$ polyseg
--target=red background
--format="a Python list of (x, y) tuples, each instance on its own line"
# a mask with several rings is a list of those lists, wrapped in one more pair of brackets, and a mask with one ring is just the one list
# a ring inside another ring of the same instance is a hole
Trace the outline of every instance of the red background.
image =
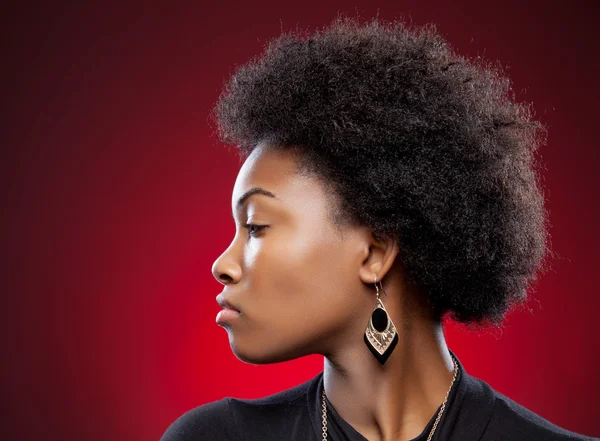
[(3, 10), (2, 67), (2, 166), (0, 184), (7, 194), (2, 211), (5, 282), (3, 293), (3, 430), (20, 440), (157, 440), (174, 419), (192, 407), (227, 396), (261, 397), (310, 379), (322, 369), (322, 357), (315, 356), (276, 365), (255, 366), (242, 363), (231, 354), (225, 330), (214, 323), (221, 286), (211, 275), (211, 264), (233, 239), (234, 227), (230, 212), (231, 191), (239, 166), (237, 156), (218, 143), (206, 119), (223, 82), (236, 66), (260, 51), (266, 40), (297, 26), (311, 29), (328, 23), (339, 12), (392, 19), (403, 14), (419, 25), (432, 21), (461, 53), (499, 59), (507, 68), (519, 100), (531, 101), (549, 129), (549, 144), (540, 151), (546, 164), (545, 182), (554, 250), (561, 256), (532, 292), (529, 309), (511, 313), (502, 332), (471, 333), (449, 323), (446, 340), (470, 373), (561, 427), (600, 437), (600, 358), (598, 317), (597, 252), (600, 246), (597, 169), (600, 155), (596, 139), (598, 95), (598, 11), (593, 2), (501, 2), (337, 1), (288, 4), (265, 0), (248, 2), (103, 4), (71, 6), (30, 6)]

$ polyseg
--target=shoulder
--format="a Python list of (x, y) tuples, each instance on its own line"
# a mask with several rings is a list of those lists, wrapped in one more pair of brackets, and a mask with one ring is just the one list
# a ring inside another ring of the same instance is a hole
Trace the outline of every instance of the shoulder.
[(495, 397), (494, 403), (493, 412), (483, 436), (482, 440), (494, 440), (501, 439), (505, 441), (537, 440), (542, 441), (590, 441), (599, 439), (573, 432), (556, 425), (508, 397), (492, 389)]
[(231, 411), (230, 402), (231, 398), (227, 397), (220, 400), (208, 403), (189, 410), (175, 420), (167, 429), (159, 441), (199, 441), (221, 439), (229, 439), (234, 440), (239, 439), (235, 431), (235, 427), (231, 423)]
[(307, 403), (309, 387), (313, 380), (311, 380), (286, 390), (265, 397), (254, 399), (242, 399), (232, 398), (230, 403), (234, 419), (247, 440), (271, 441), (280, 440), (310, 439), (312, 423), (311, 424)]
[(262, 413), (267, 412), (278, 412), (285, 411), (286, 408), (305, 405), (308, 391), (310, 385), (315, 379), (305, 382), (293, 387), (271, 395), (260, 398), (252, 399), (246, 399), (232, 398), (230, 403), (234, 412), (238, 412), (245, 415), (257, 411)]
[(287, 424), (276, 424), (280, 422), (286, 422), (302, 413), (306, 413), (306, 396), (309, 386), (313, 379), (286, 390), (265, 397), (253, 399), (243, 399), (228, 397), (199, 406), (186, 412), (173, 422), (162, 436), (160, 441), (178, 441), (231, 440), (254, 439), (253, 437), (260, 436), (265, 440), (286, 438), (285, 428)]

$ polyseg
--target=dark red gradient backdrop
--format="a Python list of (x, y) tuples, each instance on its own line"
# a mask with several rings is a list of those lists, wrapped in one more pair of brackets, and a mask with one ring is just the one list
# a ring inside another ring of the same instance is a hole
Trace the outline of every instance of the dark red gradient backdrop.
[(37, 6), (3, 11), (2, 64), (2, 188), (7, 191), (2, 207), (4, 265), (3, 312), (3, 439), (36, 440), (157, 440), (174, 419), (192, 407), (227, 396), (254, 397), (270, 394), (311, 378), (323, 368), (319, 355), (278, 365), (256, 366), (241, 363), (230, 352), (226, 332), (214, 323), (221, 286), (211, 275), (211, 265), (234, 237), (229, 202), (239, 163), (236, 155), (218, 143), (206, 119), (228, 74), (261, 50), (265, 40), (297, 26), (311, 29), (328, 23), (339, 12), (392, 19), (404, 15), (419, 25), (432, 21), (461, 53), (498, 59), (507, 67), (519, 99), (531, 101), (549, 129), (549, 143), (542, 150), (553, 246), (560, 258), (531, 293), (530, 308), (510, 314), (503, 332), (472, 333), (448, 323), (447, 341), (471, 373), (489, 382), (493, 387), (558, 425), (587, 435), (600, 436), (600, 378), (598, 254), (600, 247), (597, 169), (600, 155), (596, 138), (598, 105), (598, 11), (593, 2), (557, 2), (403, 1), (313, 1), (295, 4), (261, 0), (250, 2), (95, 4)]

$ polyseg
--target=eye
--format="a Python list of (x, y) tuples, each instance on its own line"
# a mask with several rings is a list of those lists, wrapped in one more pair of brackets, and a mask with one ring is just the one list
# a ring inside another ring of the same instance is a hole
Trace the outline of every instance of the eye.
[(243, 227), (248, 229), (249, 230), (248, 234), (255, 237), (265, 228), (268, 226), (264, 225), (248, 224), (244, 224)]

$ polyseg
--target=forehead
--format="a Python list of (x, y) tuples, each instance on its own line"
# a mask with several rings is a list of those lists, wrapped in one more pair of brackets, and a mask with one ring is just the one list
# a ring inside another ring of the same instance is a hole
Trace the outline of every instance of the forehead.
[(279, 149), (266, 144), (259, 144), (248, 157), (238, 172), (232, 195), (232, 209), (236, 210), (237, 202), (242, 195), (250, 189), (258, 187), (274, 194), (279, 203), (295, 199), (297, 201), (300, 194), (307, 191), (312, 192), (316, 199), (321, 195), (319, 179), (299, 170), (299, 154), (290, 149)]
[(278, 195), (282, 193), (294, 181), (301, 178), (297, 172), (297, 159), (293, 152), (286, 150), (273, 148), (266, 144), (259, 144), (248, 157), (240, 169), (235, 184), (232, 197), (232, 202), (235, 203), (242, 194), (248, 189), (259, 186)]
[(259, 144), (248, 157), (238, 172), (232, 195), (232, 213), (235, 219), (242, 211), (243, 203), (238, 207), (238, 200), (250, 190), (259, 188), (275, 195), (275, 198), (260, 195), (244, 198), (246, 200), (259, 203), (260, 211), (264, 208), (269, 212), (274, 213), (294, 225), (304, 225), (311, 229), (311, 235), (318, 236), (319, 231), (330, 240), (338, 235), (332, 235), (332, 231), (339, 233), (353, 226), (352, 222), (342, 225), (338, 223), (340, 203), (334, 187), (326, 182), (310, 167), (304, 167), (303, 159), (298, 149), (281, 149), (264, 144)]
[(256, 201), (292, 218), (299, 218), (312, 217), (310, 221), (323, 220), (330, 217), (331, 199), (321, 179), (311, 172), (307, 172), (299, 167), (300, 159), (299, 153), (292, 149), (280, 149), (264, 144), (259, 144), (246, 160), (240, 169), (234, 187), (232, 195), (232, 213), (240, 212), (238, 201), (249, 189), (260, 188), (274, 194), (275, 198), (263, 196), (254, 196), (248, 200)]

